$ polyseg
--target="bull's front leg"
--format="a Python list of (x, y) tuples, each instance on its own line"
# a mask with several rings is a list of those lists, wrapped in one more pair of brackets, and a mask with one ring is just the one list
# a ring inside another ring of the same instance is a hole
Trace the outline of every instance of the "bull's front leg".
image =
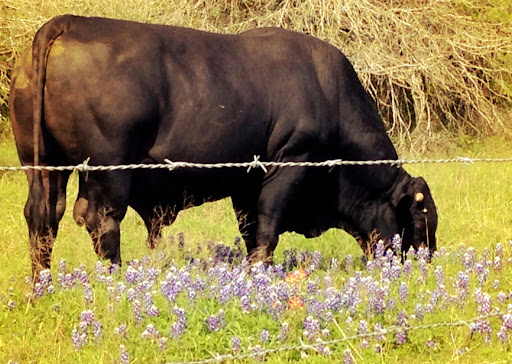
[[(278, 243), (279, 235), (286, 229), (283, 225), (287, 215), (290, 213), (292, 201), (300, 195), (307, 172), (305, 168), (295, 167), (285, 167), (274, 170), (270, 170), (264, 178), (268, 180), (263, 183), (263, 186), (258, 203), (258, 213), (256, 235), (256, 249), (250, 254), (249, 258), (250, 262), (261, 261), (268, 263), (272, 263), (273, 259), (273, 253)], [(299, 157), (294, 160), (301, 160)]]

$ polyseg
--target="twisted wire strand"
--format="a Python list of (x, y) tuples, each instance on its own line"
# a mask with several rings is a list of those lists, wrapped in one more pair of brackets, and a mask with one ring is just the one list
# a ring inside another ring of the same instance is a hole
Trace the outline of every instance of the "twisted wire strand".
[(104, 171), (116, 171), (140, 169), (162, 169), (173, 170), (179, 168), (214, 169), (225, 168), (247, 168), (248, 173), (252, 169), (260, 168), (266, 173), (268, 167), (320, 167), (353, 166), (390, 165), (399, 167), (406, 164), (429, 164), (452, 163), (458, 163), (466, 165), (477, 163), (497, 163), (512, 162), (512, 158), (474, 158), (460, 157), (445, 159), (408, 159), (386, 160), (366, 160), (362, 161), (335, 159), (318, 162), (295, 162), (259, 161), (260, 156), (255, 156), (253, 161), (249, 162), (223, 163), (201, 163), (165, 160), (166, 163), (154, 164), (135, 164), (113, 165), (89, 165), (88, 159), (82, 163), (77, 165), (59, 166), (34, 165), (16, 166), (0, 166), (0, 172), (5, 171), (25, 171), (29, 170), (50, 171), (72, 171), (76, 170), (81, 172)]

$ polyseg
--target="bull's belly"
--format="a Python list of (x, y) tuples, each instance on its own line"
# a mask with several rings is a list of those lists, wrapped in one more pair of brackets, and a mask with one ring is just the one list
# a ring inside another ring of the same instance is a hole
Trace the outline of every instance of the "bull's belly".
[(173, 171), (153, 171), (141, 170), (134, 173), (130, 197), (130, 205), (136, 209), (149, 211), (159, 207), (170, 208), (176, 211), (186, 208), (200, 205), (206, 202), (215, 201), (238, 194), (248, 193), (261, 184), (263, 173), (259, 171), (252, 171), (248, 173), (245, 169), (241, 170), (224, 169), (214, 170), (192, 169), (187, 168)]

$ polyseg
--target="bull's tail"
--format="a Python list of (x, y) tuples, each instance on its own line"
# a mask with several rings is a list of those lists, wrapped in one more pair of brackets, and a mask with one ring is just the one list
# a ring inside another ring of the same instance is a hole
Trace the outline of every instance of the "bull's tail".
[(33, 74), (32, 83), (32, 89), (34, 94), (33, 101), (33, 138), (34, 156), (33, 165), (39, 165), (40, 144), (42, 137), (42, 127), (44, 111), (44, 90), (46, 78), (47, 61), (51, 46), (55, 40), (71, 26), (73, 16), (69, 15), (63, 15), (54, 18), (41, 27), (36, 34), (32, 46), (32, 68)]

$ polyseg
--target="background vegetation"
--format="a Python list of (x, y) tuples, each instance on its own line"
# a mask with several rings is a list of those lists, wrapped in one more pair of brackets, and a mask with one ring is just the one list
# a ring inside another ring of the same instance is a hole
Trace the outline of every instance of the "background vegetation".
[(376, 100), (390, 133), (396, 141), (419, 147), (425, 147), (427, 135), (430, 143), (458, 134), (510, 135), (512, 131), (511, 113), (512, 87), (512, 4), (507, 0), (399, 0), (389, 1), (367, 0), (212, 0), (192, 0), (61, 1), (4, 0), (0, 5), (0, 121), (2, 130), (6, 131), (9, 72), (20, 52), (29, 46), (35, 32), (45, 21), (58, 14), (67, 13), (92, 16), (103, 16), (147, 22), (184, 26), (225, 33), (238, 33), (255, 27), (278, 26), (312, 34), (337, 46), (350, 58), (366, 88)]

